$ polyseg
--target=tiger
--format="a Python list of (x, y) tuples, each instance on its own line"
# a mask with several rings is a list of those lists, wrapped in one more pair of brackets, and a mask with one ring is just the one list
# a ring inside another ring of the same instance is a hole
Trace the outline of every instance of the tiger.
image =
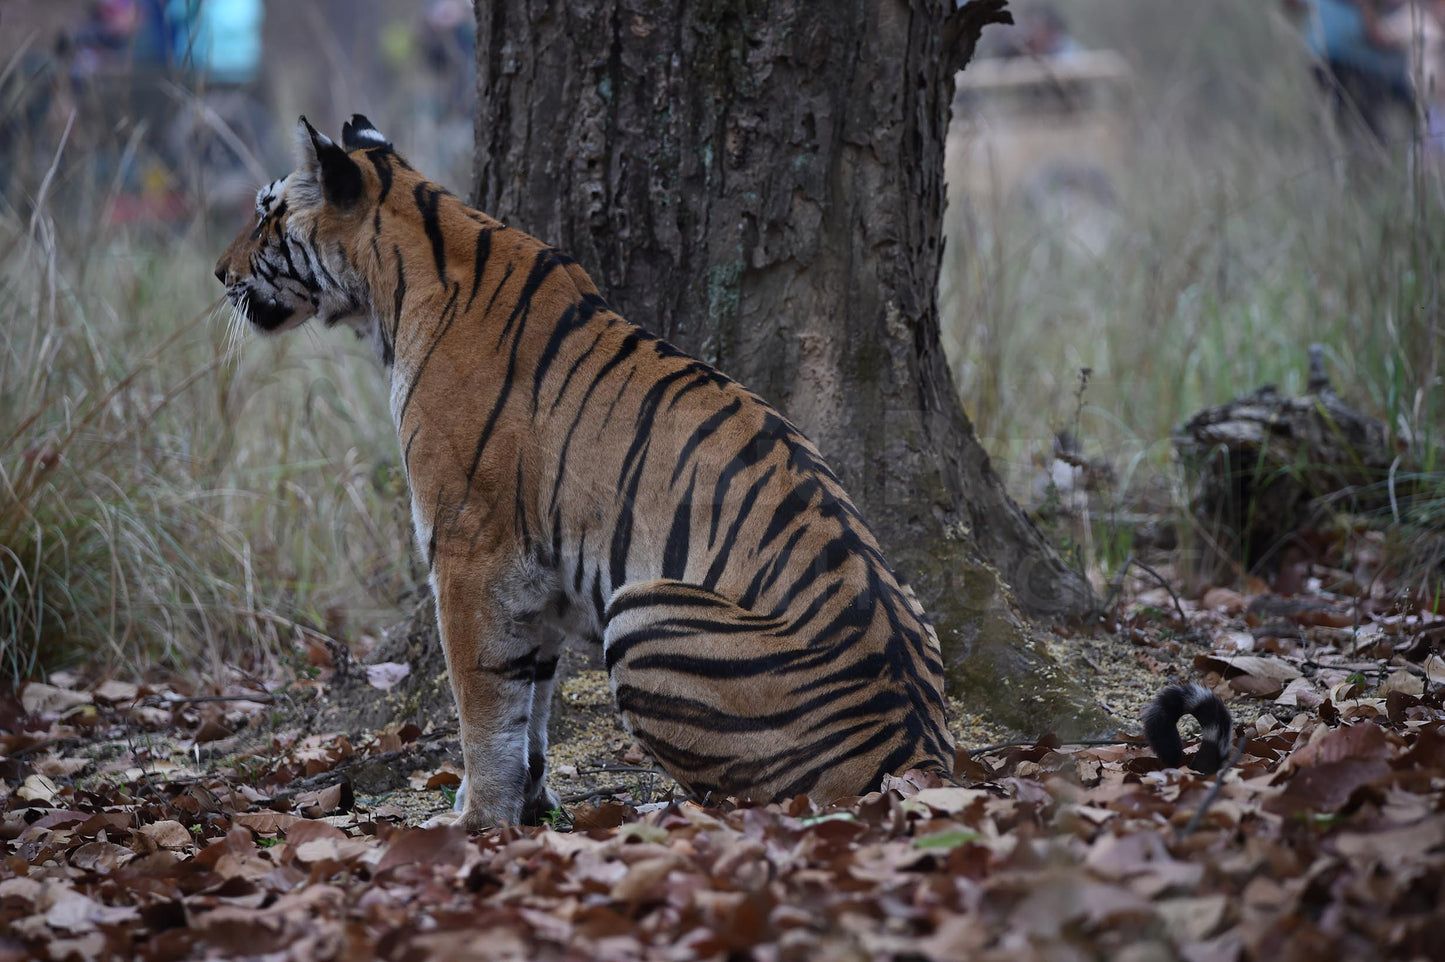
[[(638, 743), (687, 794), (700, 799), (781, 800), (803, 795), (822, 803), (876, 789), (885, 777), (918, 768), (951, 780), (957, 751), (947, 724), (943, 659), (937, 635), (911, 588), (891, 569), (871, 529), (815, 446), (764, 399), (611, 309), (585, 270), (559, 250), (470, 206), (418, 173), (364, 115), (345, 122), (339, 144), (301, 118), (295, 131), (296, 170), (258, 190), (254, 215), (217, 261), (215, 272), (235, 313), (264, 336), (316, 321), (349, 328), (371, 344), (385, 372), (418, 553), (425, 562), (458, 723), (465, 776), (450, 820), (469, 830), (541, 820), (559, 807), (546, 778), (548, 717), (561, 647), (569, 638), (600, 645), (619, 716)], [(1175, 700), (1155, 714), (1155, 729), (1185, 704)]]

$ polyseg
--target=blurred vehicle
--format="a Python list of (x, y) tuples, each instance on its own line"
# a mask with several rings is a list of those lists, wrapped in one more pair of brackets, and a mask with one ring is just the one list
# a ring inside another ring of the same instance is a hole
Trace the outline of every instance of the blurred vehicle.
[(162, 224), (183, 222), (198, 212), (213, 210), (229, 218), (239, 209), (248, 210), (257, 184), (266, 180), (274, 140), (262, 77), (263, 0), (90, 0), (47, 25), (55, 40), (47, 42), (38, 28), (0, 76), (0, 191), (5, 201), (24, 211), (33, 201), (52, 164), (64, 155), (76, 157), (76, 175), (58, 178), (46, 201), (73, 212), (96, 210), (112, 223)]
[(1118, 224), (1116, 180), (1125, 167), (1128, 142), (1128, 104), (1133, 75), (1127, 63), (1115, 52), (1072, 50), (1052, 55), (980, 58), (959, 73), (945, 158), (950, 205), (960, 205), (972, 223), (984, 212), (998, 214), (1009, 204), (1023, 203), (1067, 240), (1096, 255), (1107, 245)]

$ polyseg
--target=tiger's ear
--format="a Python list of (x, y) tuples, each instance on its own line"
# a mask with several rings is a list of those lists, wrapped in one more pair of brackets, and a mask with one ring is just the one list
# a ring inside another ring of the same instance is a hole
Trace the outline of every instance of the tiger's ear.
[(296, 174), (299, 178), (295, 185), (307, 199), (317, 204), (323, 202), (338, 207), (348, 207), (360, 198), (363, 190), (363, 180), (359, 166), (348, 156), (345, 150), (315, 128), (302, 115), (296, 129)]
[(394, 149), (392, 143), (362, 114), (353, 114), (350, 120), (342, 126), (342, 145), (348, 151), (373, 148)]

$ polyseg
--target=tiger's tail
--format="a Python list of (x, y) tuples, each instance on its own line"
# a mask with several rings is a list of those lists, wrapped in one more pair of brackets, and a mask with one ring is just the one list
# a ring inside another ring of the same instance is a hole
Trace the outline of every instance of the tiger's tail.
[(1192, 715), (1199, 721), (1202, 730), (1201, 745), (1190, 766), (1204, 774), (1211, 774), (1219, 770), (1233, 750), (1233, 721), (1229, 710), (1220, 698), (1198, 683), (1167, 686), (1147, 707), (1143, 713), (1144, 733), (1153, 751), (1167, 767), (1177, 767), (1183, 762), (1183, 745), (1177, 727), (1178, 721), (1185, 715)]

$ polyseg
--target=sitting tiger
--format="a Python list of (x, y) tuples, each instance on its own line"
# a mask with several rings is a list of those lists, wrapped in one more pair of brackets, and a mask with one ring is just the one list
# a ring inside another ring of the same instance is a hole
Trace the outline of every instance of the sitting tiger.
[[(693, 795), (768, 800), (807, 794), (820, 802), (875, 789), (884, 775), (921, 767), (951, 776), (956, 750), (946, 724), (939, 640), (913, 594), (890, 569), (872, 533), (814, 446), (770, 405), (723, 375), (611, 311), (584, 270), (558, 250), (473, 209), (417, 173), (365, 117), (356, 115), (337, 144), (302, 119), (297, 130), (297, 170), (259, 191), (255, 214), (215, 267), (232, 305), (259, 331), (276, 334), (315, 318), (352, 327), (372, 343), (389, 375), (389, 399), (410, 490), (416, 541), (428, 567), (459, 724), (465, 771), (457, 819), (468, 829), (539, 819), (559, 804), (545, 782), (547, 722), (560, 645), (569, 637), (600, 642), (622, 719), (641, 745)], [(1177, 698), (1155, 715), (1155, 729), (1172, 728), (1186, 704)]]

